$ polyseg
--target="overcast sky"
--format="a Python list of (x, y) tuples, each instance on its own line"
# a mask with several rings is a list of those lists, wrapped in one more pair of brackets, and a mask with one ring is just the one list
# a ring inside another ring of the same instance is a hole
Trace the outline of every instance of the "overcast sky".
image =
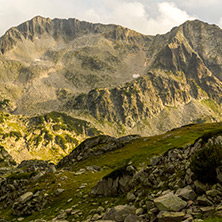
[(93, 22), (98, 22), (107, 24), (110, 23), (118, 24), (135, 30), (144, 34), (161, 34), (167, 32), (173, 27), (181, 24), (187, 20), (197, 19), (222, 26), (222, 0), (176, 0), (172, 1), (168, 0), (0, 0), (0, 35), (4, 34), (6, 30), (23, 22), (30, 19), (35, 16), (39, 15), (52, 18), (76, 18), (82, 20)]

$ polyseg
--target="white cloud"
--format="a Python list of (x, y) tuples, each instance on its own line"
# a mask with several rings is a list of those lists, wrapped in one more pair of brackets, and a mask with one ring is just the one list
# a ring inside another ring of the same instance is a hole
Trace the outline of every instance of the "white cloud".
[[(176, 4), (167, 0), (158, 3), (156, 0), (114, 0), (110, 1), (104, 0), (81, 0), (83, 1), (75, 0), (6, 0), (0, 0), (1, 7), (0, 12), (0, 21), (5, 21), (0, 23), (0, 34), (7, 30), (9, 27), (17, 25), (37, 15), (54, 18), (66, 18), (70, 17), (93, 22), (98, 22), (107, 24), (112, 23), (119, 24), (145, 34), (151, 34), (164, 33), (168, 31), (173, 27), (179, 25), (189, 19), (194, 19), (184, 10), (178, 8)], [(181, 0), (175, 0), (175, 2), (179, 2)]]
[(188, 20), (192, 20), (196, 18), (195, 17), (188, 15), (187, 12), (180, 9), (174, 4), (176, 3), (168, 2), (163, 2), (158, 4), (158, 8), (159, 14), (156, 18), (151, 18), (147, 20), (149, 27), (147, 31), (153, 34), (158, 33), (163, 33), (169, 31), (172, 27), (177, 26)]
[(87, 15), (88, 13), (87, 11), (84, 15), (84, 19), (91, 19), (92, 17), (96, 18), (96, 21), (107, 23), (113, 23), (122, 25), (135, 30), (142, 33), (147, 34), (160, 34), (164, 33), (168, 31), (173, 27), (181, 24), (187, 20), (191, 20), (196, 18), (189, 15), (184, 11), (178, 8), (175, 3), (169, 2), (162, 2), (157, 4), (157, 9), (156, 17), (151, 17), (147, 11), (145, 10), (145, 6), (140, 2), (128, 2), (124, 1), (122, 2), (116, 2), (111, 6), (109, 11), (106, 15), (100, 16), (100, 12), (96, 12), (95, 10), (91, 10), (91, 15)]

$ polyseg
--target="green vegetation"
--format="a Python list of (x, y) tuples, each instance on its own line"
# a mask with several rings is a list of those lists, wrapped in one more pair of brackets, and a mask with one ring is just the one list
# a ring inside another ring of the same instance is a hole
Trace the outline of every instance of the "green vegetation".
[(88, 123), (86, 121), (78, 119), (73, 118), (65, 114), (56, 112), (52, 112), (50, 113), (45, 115), (45, 118), (46, 122), (50, 122), (51, 121), (57, 124), (53, 126), (53, 128), (56, 132), (57, 131), (60, 129), (64, 130), (73, 131), (78, 135), (83, 133), (84, 128), (86, 127)]
[(5, 99), (1, 101), (0, 102), (0, 109), (3, 109), (9, 105), (10, 101), (11, 100)]
[(4, 118), (1, 114), (0, 119), (0, 123), (4, 123)]
[(132, 161), (133, 165), (137, 167), (141, 167), (142, 165), (149, 164), (151, 156), (159, 155), (165, 153), (166, 151), (175, 147), (183, 147), (187, 144), (193, 144), (197, 138), (208, 135), (214, 134), (222, 130), (222, 123), (214, 123), (212, 124), (204, 124), (188, 125), (181, 128), (175, 129), (165, 134), (151, 137), (147, 138), (141, 138), (133, 141), (120, 149), (109, 152), (99, 157), (90, 157), (89, 159), (79, 162), (78, 169), (82, 168), (85, 166), (96, 165), (101, 166), (105, 166), (111, 169), (116, 169), (122, 166), (125, 166), (128, 162)]
[(9, 132), (11, 133), (7, 133), (3, 134), (3, 139), (7, 138), (8, 137), (15, 137), (16, 139), (14, 140), (18, 141), (22, 136), (20, 132), (14, 131)]
[(9, 137), (16, 137), (16, 141), (18, 141), (22, 136), (20, 132), (15, 131), (11, 131), (9, 135), (11, 136)]
[(214, 112), (218, 114), (221, 114), (221, 108), (219, 106), (214, 100), (210, 99), (205, 99), (207, 100), (203, 100), (202, 103), (202, 104), (207, 106), (208, 107)]
[(41, 132), (46, 134), (44, 134), (44, 140), (47, 142), (49, 142), (53, 140), (53, 135), (51, 134), (50, 133), (48, 130), (45, 129)]
[(78, 140), (71, 136), (67, 134), (65, 134), (65, 139), (67, 142), (68, 143), (74, 143), (72, 144), (78, 145), (79, 141), (78, 143)]
[(129, 172), (127, 172), (127, 165), (122, 167), (121, 167), (113, 171), (104, 177), (104, 179), (113, 178), (111, 179), (116, 179), (118, 177), (122, 177), (124, 175), (129, 175)]
[(215, 217), (217, 218), (209, 218), (204, 220), (204, 222), (222, 222), (222, 218), (219, 218)]
[(34, 137), (30, 140), (33, 141), (35, 146), (38, 146), (43, 139), (42, 139), (41, 135), (35, 135), (37, 136), (32, 136)]
[[(24, 222), (40, 218), (51, 219), (57, 215), (58, 215), (61, 209), (67, 209), (76, 204), (79, 204), (77, 209), (82, 211), (83, 213), (78, 219), (83, 222), (91, 210), (97, 208), (98, 206), (102, 206), (106, 208), (125, 203), (126, 199), (125, 195), (121, 195), (116, 197), (99, 197), (95, 198), (91, 196), (83, 197), (88, 194), (100, 179), (109, 176), (115, 177), (124, 173), (125, 167), (128, 163), (132, 161), (132, 164), (138, 168), (149, 163), (152, 156), (165, 153), (166, 151), (175, 147), (183, 147), (189, 143), (194, 143), (197, 139), (201, 137), (205, 138), (210, 135), (214, 135), (221, 131), (222, 131), (222, 123), (215, 123), (213, 124), (199, 124), (195, 125), (193, 124), (185, 126), (181, 128), (175, 129), (165, 134), (146, 138), (140, 138), (131, 142), (123, 147), (100, 156), (92, 157), (77, 164), (73, 165), (71, 170), (75, 172), (86, 167), (95, 165), (101, 167), (103, 170), (93, 173), (89, 171), (80, 175), (76, 175), (69, 171), (63, 171), (62, 173), (53, 175), (47, 174), (38, 181), (38, 186), (35, 182), (31, 181), (26, 190), (33, 192), (44, 189), (47, 194), (49, 194), (50, 202), (50, 208), (47, 207), (41, 211), (33, 214), (33, 216), (25, 217)], [(13, 218), (10, 211), (10, 206), (4, 210), (0, 210), (0, 213), (2, 217), (11, 221)], [(58, 184), (61, 184), (61, 188), (66, 190), (58, 196), (53, 195), (58, 187)], [(79, 189), (82, 183), (87, 183), (86, 187)], [(66, 141), (68, 141), (67, 137), (64, 133), (62, 136)], [(74, 219), (74, 215), (70, 215), (69, 220)], [(218, 221), (220, 220), (206, 220), (209, 222)], [(67, 200), (72, 198), (72, 201), (68, 203)], [(59, 136), (58, 140), (64, 142)], [(67, 176), (66, 180), (61, 179)], [(149, 191), (145, 190), (147, 195)], [(19, 177), (23, 177), (21, 174)], [(107, 205), (106, 201), (109, 201)]]
[(15, 180), (28, 179), (29, 179), (33, 176), (34, 176), (35, 173), (27, 172), (29, 173), (25, 172), (23, 173), (13, 173), (8, 176), (7, 179)]
[(56, 135), (55, 140), (56, 144), (58, 144), (63, 150), (67, 149), (66, 142), (67, 142), (64, 138), (64, 137), (60, 135)]
[(216, 181), (216, 168), (221, 165), (222, 157), (222, 147), (218, 145), (205, 145), (205, 147), (204, 147), (197, 152), (192, 158), (190, 167), (197, 179), (205, 183), (213, 183), (213, 185)]

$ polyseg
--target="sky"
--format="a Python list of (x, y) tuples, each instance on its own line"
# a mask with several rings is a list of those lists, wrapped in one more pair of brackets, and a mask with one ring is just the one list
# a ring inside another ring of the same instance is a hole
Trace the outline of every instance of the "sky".
[(161, 0), (0, 0), (0, 35), (2, 35), (11, 27), (16, 26), (38, 15), (51, 18), (75, 18), (95, 23), (114, 24), (118, 24), (148, 35), (162, 34), (168, 32), (174, 27), (179, 25), (188, 20), (198, 19), (212, 24), (216, 24), (222, 27), (222, 15), (221, 11), (222, 7), (222, 0)]

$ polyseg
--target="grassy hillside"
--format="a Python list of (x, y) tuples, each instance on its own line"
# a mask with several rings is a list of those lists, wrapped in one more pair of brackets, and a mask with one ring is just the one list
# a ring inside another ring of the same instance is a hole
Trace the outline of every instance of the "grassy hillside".
[[(81, 161), (72, 166), (70, 170), (65, 169), (59, 170), (54, 174), (49, 173), (42, 177), (38, 182), (30, 182), (27, 187), (27, 191), (34, 191), (38, 190), (47, 193), (47, 198), (49, 202), (46, 208), (41, 211), (30, 216), (24, 219), (24, 221), (29, 221), (40, 218), (47, 219), (53, 218), (60, 213), (62, 209), (68, 209), (74, 206), (75, 209), (78, 210), (76, 214), (68, 217), (69, 221), (83, 221), (89, 215), (90, 211), (98, 208), (98, 206), (102, 206), (106, 208), (120, 204), (126, 204), (126, 195), (121, 195), (117, 197), (100, 197), (94, 198), (88, 194), (99, 180), (110, 173), (114, 170), (130, 162), (139, 169), (140, 168), (150, 163), (150, 157), (157, 155), (162, 154), (168, 150), (177, 147), (183, 147), (188, 144), (192, 144), (196, 140), (204, 135), (209, 136), (215, 134), (222, 133), (222, 123), (215, 123), (213, 124), (201, 124), (185, 126), (181, 128), (173, 130), (165, 134), (152, 137), (144, 137), (136, 140), (117, 150), (105, 154), (101, 156), (93, 157), (83, 161)], [(8, 206), (8, 209), (0, 210), (0, 214), (4, 219), (12, 220), (13, 218), (10, 210), (11, 206)], [(94, 172), (87, 170), (87, 166), (92, 166), (95, 165), (100, 167), (101, 171)], [(64, 189), (64, 192), (57, 196), (55, 194), (57, 187)], [(82, 169), (86, 169), (84, 173), (79, 173)]]

